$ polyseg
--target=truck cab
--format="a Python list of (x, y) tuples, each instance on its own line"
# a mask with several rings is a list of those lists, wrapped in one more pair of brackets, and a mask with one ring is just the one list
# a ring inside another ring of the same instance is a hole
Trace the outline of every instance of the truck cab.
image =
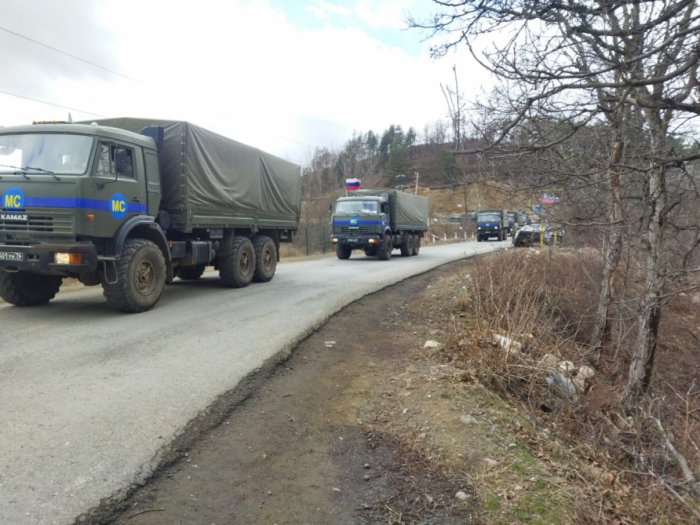
[(10, 128), (0, 131), (0, 195), (2, 206), (0, 217), (0, 268), (10, 271), (29, 270), (47, 275), (67, 276), (96, 270), (100, 259), (114, 254), (109, 242), (125, 222), (137, 215), (156, 215), (160, 201), (160, 186), (156, 147), (152, 138), (113, 129), (87, 125), (57, 123)]
[(140, 222), (146, 239), (153, 239), (168, 256), (165, 234), (152, 231), (152, 225), (160, 203), (160, 177), (156, 143), (153, 138), (121, 130), (93, 125), (65, 123), (43, 123), (0, 130), (0, 294), (7, 301), (20, 306), (31, 306), (48, 302), (56, 293), (63, 277), (77, 277), (86, 284), (99, 283), (107, 272), (106, 264), (116, 261), (128, 233)]
[(495, 237), (500, 241), (506, 240), (509, 229), (508, 218), (508, 213), (504, 210), (481, 210), (477, 216), (477, 240), (480, 242)]
[(345, 197), (337, 200), (332, 218), (332, 243), (339, 244), (365, 249), (366, 254), (376, 255), (376, 247), (389, 228), (389, 204), (388, 199), (375, 196), (364, 196), (360, 197)]

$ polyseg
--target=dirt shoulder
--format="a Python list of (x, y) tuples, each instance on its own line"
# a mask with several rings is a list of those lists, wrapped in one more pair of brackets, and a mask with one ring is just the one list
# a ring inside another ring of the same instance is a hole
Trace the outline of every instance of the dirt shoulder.
[(114, 522), (123, 525), (265, 523), (273, 524), (456, 523), (572, 523), (573, 496), (549, 460), (537, 458), (525, 442), (528, 422), (520, 420), (517, 413), (482, 387), (470, 383), (464, 372), (445, 363), (438, 348), (423, 348), (427, 339), (440, 343), (443, 334), (439, 329), (448, 313), (450, 291), (459, 286), (457, 278), (465, 263), (459, 262), (409, 280), (354, 303), (329, 320), (324, 327), (304, 341), (261, 387), (231, 413), (224, 423), (207, 434), (178, 461), (162, 471), (127, 500)]

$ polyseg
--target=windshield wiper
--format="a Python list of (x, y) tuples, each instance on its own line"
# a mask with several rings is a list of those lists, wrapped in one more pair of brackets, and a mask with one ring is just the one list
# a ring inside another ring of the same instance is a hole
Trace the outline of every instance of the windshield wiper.
[(9, 165), (0, 165), (0, 167), (5, 167), (14, 169), (18, 170), (20, 170), (13, 173), (15, 174), (19, 174), (23, 175), (26, 179), (31, 180), (26, 173), (26, 169), (21, 167)]
[(26, 179), (31, 180), (28, 176), (26, 172), (29, 169), (52, 175), (55, 179), (60, 181), (61, 179), (52, 171), (41, 168), (33, 167), (29, 166), (21, 167), (9, 165), (0, 165), (0, 167), (4, 167), (11, 168), (18, 170), (15, 174), (19, 174), (23, 175)]
[(41, 168), (33, 167), (29, 166), (25, 166), (24, 169), (30, 169), (38, 171), (52, 175), (55, 179), (60, 181), (61, 180), (57, 175), (56, 177), (55, 172)]

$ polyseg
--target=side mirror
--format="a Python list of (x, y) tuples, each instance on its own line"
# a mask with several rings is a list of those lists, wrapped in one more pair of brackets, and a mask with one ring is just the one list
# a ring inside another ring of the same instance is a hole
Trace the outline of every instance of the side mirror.
[(332, 214), (333, 209), (333, 205), (331, 202), (328, 207), (328, 213), (331, 214)]

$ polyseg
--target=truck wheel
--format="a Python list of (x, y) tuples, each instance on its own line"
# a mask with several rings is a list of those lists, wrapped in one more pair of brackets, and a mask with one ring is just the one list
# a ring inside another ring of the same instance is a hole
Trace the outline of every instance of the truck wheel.
[(481, 235), (477, 235), (477, 242), (481, 242), (483, 241), (483, 237)]
[(108, 304), (114, 309), (128, 313), (136, 313), (149, 310), (157, 303), (161, 296), (165, 285), (166, 277), (166, 271), (165, 260), (161, 251), (153, 242), (142, 239), (129, 239), (125, 241), (121, 256), (116, 262), (117, 281), (115, 284), (103, 283), (103, 292)]
[(0, 270), (0, 297), (6, 302), (13, 305), (22, 307), (37, 306), (45, 304), (55, 297), (59, 289), (62, 282), (62, 278), (57, 276), (53, 276), (30, 274), (20, 272), (16, 273), (5, 272)]
[(417, 256), (419, 254), (421, 243), (421, 237), (418, 235), (414, 235), (414, 239), (413, 256)]
[(337, 258), (341, 260), (345, 260), (349, 259), (351, 255), (352, 249), (350, 245), (336, 244), (336, 252)]
[(247, 286), (252, 281), (255, 271), (255, 251), (252, 243), (248, 238), (241, 236), (234, 236), (230, 254), (220, 259), (219, 264), (219, 271), (220, 277), (226, 287), (241, 288)]
[(205, 270), (206, 266), (204, 265), (196, 265), (198, 266), (184, 267), (180, 267), (176, 268), (176, 276), (182, 280), (196, 280), (200, 278), (203, 274)]
[(377, 256), (379, 260), (390, 260), (393, 248), (393, 240), (390, 235), (386, 235), (380, 242), (379, 246), (377, 248)]
[(274, 241), (270, 237), (264, 236), (258, 236), (254, 238), (253, 243), (255, 254), (255, 269), (253, 281), (258, 282), (268, 282), (275, 276), (277, 261), (277, 252)]
[(404, 239), (402, 243), (400, 248), (402, 257), (408, 257), (413, 255), (414, 241), (412, 234), (405, 234)]
[(377, 247), (375, 246), (371, 246), (364, 249), (365, 256), (372, 257), (377, 255)]

